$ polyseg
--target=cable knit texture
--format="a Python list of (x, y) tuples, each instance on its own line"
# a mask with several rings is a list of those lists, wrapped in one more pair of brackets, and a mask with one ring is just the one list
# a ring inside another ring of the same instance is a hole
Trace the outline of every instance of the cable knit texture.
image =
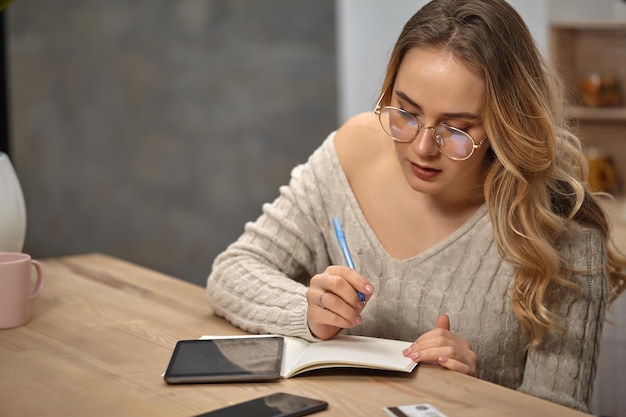
[(582, 287), (580, 293), (563, 294), (555, 311), (561, 316), (568, 333), (551, 332), (540, 348), (529, 352), (522, 328), (512, 311), (510, 297), (515, 269), (499, 256), (486, 206), (482, 206), (465, 224), (441, 242), (412, 258), (400, 260), (390, 257), (367, 224), (336, 156), (332, 133), (306, 164), (295, 167), (289, 185), (280, 188), (280, 196), (270, 204), (264, 204), (261, 216), (253, 223), (247, 223), (241, 237), (216, 258), (207, 285), (208, 298), (216, 313), (245, 330), (255, 333), (275, 333), (315, 340), (307, 325), (305, 292), (310, 278), (332, 264), (344, 265), (344, 261), (332, 228), (332, 218), (337, 215), (341, 219), (357, 269), (374, 284), (375, 293), (362, 313), (363, 325), (344, 331), (348, 333), (412, 341), (433, 328), (437, 317), (444, 312), (450, 316), (451, 330), (469, 341), (478, 358), (477, 376), (482, 379), (588, 412), (607, 297), (607, 283), (603, 239), (599, 232), (574, 226), (569, 239), (562, 243), (561, 253), (573, 271), (570, 277)]

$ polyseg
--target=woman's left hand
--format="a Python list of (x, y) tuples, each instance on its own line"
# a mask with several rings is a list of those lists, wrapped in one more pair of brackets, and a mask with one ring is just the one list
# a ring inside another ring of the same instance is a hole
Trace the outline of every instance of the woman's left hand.
[(476, 376), (477, 362), (477, 355), (472, 349), (470, 343), (465, 339), (450, 331), (450, 326), (449, 317), (445, 314), (440, 316), (437, 320), (435, 328), (419, 337), (411, 346), (403, 351), (404, 357), (409, 357), (414, 361), (418, 363), (423, 362), (428, 363), (437, 364), (445, 368), (473, 376)]

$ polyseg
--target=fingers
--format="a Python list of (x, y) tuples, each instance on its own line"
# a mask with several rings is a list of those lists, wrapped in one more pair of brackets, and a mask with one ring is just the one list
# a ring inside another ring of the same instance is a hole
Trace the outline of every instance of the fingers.
[(314, 276), (306, 293), (308, 305), (307, 316), (309, 327), (314, 335), (322, 339), (332, 337), (340, 328), (350, 328), (362, 323), (361, 312), (365, 305), (359, 298), (354, 285), (361, 287), (368, 301), (374, 291), (370, 283), (356, 271), (350, 268), (338, 266), (329, 266), (325, 272)]
[(336, 326), (342, 328), (349, 328), (361, 324), (362, 320), (360, 314), (365, 304), (361, 302), (357, 303), (356, 307), (345, 302), (345, 300), (333, 292), (310, 287), (307, 291), (308, 311), (309, 322), (321, 321), (325, 324)]
[(409, 347), (403, 351), (404, 356), (409, 357), (416, 362), (421, 362), (437, 364), (445, 368), (464, 373), (472, 376), (476, 375), (477, 357), (470, 344), (467, 340), (450, 331), (450, 323), (448, 315), (440, 315), (437, 320), (434, 329), (422, 335)]
[(441, 356), (437, 359), (437, 363), (441, 366), (448, 369), (468, 375), (472, 376), (476, 376), (476, 370), (466, 363), (455, 359), (451, 359), (446, 356)]
[(477, 358), (475, 353), (466, 345), (463, 346), (447, 344), (447, 345), (431, 347), (415, 346), (406, 349), (403, 353), (414, 361), (417, 362), (436, 364), (445, 368), (473, 376), (476, 375)]
[(315, 286), (316, 277), (325, 282), (320, 283), (320, 287), (325, 289), (343, 298), (345, 302), (356, 307), (358, 303), (362, 303), (357, 292), (358, 291), (365, 295), (366, 301), (370, 298), (374, 291), (372, 284), (357, 271), (351, 268), (343, 266), (332, 265), (327, 268), (323, 274), (320, 274), (312, 279), (311, 286)]
[[(329, 292), (340, 298), (354, 309), (362, 309), (364, 305), (373, 293), (373, 286), (361, 275), (355, 270), (347, 267), (339, 266), (329, 266), (323, 273), (315, 275), (311, 280), (309, 289)], [(357, 290), (362, 292), (366, 298), (365, 302), (360, 300)], [(310, 304), (313, 300), (308, 299)]]
[(327, 309), (323, 303), (323, 296), (327, 293), (326, 291), (322, 291), (320, 294), (318, 302), (318, 304), (321, 308), (326, 309)]
[[(324, 310), (327, 310), (351, 322), (351, 327), (355, 325), (361, 324), (362, 321), (360, 316), (358, 315), (353, 319), (352, 318), (353, 314), (355, 310), (349, 306), (343, 305), (346, 304), (333, 293), (325, 291), (322, 291), (319, 296), (318, 301), (318, 306)], [(327, 301), (328, 307), (324, 302), (324, 296), (326, 296), (330, 299)], [(357, 306), (356, 311), (357, 314), (363, 309), (358, 307)]]
[(441, 314), (438, 318), (436, 322), (435, 328), (439, 328), (447, 330), (450, 330), (450, 324), (449, 317), (445, 314)]
[(328, 339), (332, 337), (342, 328), (350, 328), (362, 323), (360, 312), (362, 310), (356, 310), (351, 306), (347, 304), (339, 297), (331, 292), (325, 291), (310, 287), (307, 291), (307, 299), (308, 303), (307, 314), (307, 319), (310, 331), (315, 336), (321, 339)]

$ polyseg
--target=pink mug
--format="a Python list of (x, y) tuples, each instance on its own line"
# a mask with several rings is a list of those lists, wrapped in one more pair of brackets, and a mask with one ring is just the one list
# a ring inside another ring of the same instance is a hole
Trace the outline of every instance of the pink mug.
[[(0, 252), (0, 329), (12, 328), (26, 324), (29, 320), (30, 302), (39, 295), (44, 286), (45, 276), (42, 265), (38, 261), (31, 259), (30, 255), (18, 252)], [(33, 289), (31, 291), (31, 274), (33, 265), (35, 267), (37, 278)]]

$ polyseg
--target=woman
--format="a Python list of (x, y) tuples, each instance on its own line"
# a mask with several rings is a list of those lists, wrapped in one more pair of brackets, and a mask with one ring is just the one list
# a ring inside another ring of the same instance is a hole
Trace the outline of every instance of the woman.
[[(413, 341), (403, 353), (417, 362), (433, 363), (581, 410), (589, 408), (605, 307), (625, 289), (624, 259), (608, 248), (609, 234), (606, 216), (584, 181), (587, 168), (578, 139), (567, 130), (562, 115), (563, 100), (557, 80), (546, 67), (523, 20), (504, 0), (433, 0), (414, 15), (405, 26), (393, 50), (375, 113), (357, 115), (329, 137), (305, 164), (294, 169), (289, 186), (284, 187), (255, 223), (247, 223), (244, 234), (216, 259), (208, 283), (208, 295), (215, 312), (248, 331), (292, 335), (311, 340), (328, 339), (341, 332)], [(332, 217), (341, 218), (357, 269), (346, 268), (332, 225)]]

